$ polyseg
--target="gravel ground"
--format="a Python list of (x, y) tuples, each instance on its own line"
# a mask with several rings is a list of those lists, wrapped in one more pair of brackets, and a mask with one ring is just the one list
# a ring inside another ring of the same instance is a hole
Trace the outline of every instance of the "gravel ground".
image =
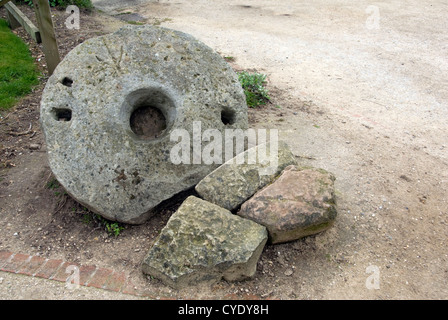
[[(448, 299), (448, 256), (445, 249), (448, 232), (448, 154), (447, 150), (448, 84), (446, 3), (442, 1), (351, 1), (347, 0), (285, 1), (252, 0), (240, 1), (161, 0), (141, 3), (123, 1), (114, 11), (143, 17), (148, 22), (190, 33), (223, 55), (234, 57), (234, 69), (256, 70), (268, 75), (268, 86), (275, 101), (264, 108), (250, 110), (250, 124), (256, 128), (277, 128), (282, 139), (286, 141), (302, 164), (323, 168), (335, 174), (339, 213), (334, 226), (324, 233), (291, 243), (267, 247), (261, 256), (255, 279), (235, 284), (223, 282), (210, 289), (172, 292), (158, 282), (143, 278), (138, 265), (169, 214), (158, 217), (144, 226), (128, 228), (116, 239), (108, 238), (97, 230), (89, 231), (70, 210), (79, 208), (68, 198), (61, 209), (52, 192), (42, 186), (49, 174), (42, 157), (28, 150), (8, 149), (10, 168), (2, 184), (0, 249), (46, 256), (131, 271), (138, 284), (154, 293), (182, 298), (222, 297), (243, 293), (283, 299)], [(37, 282), (47, 297), (87, 297), (107, 299), (101, 290), (82, 288), (82, 293), (65, 292), (60, 283), (0, 273), (2, 296), (19, 299), (36, 291)], [(109, 22), (110, 31), (119, 26), (118, 22)], [(30, 192), (37, 192), (41, 198), (39, 203)], [(27, 117), (22, 123), (24, 131), (29, 125)], [(377, 286), (371, 282), (373, 274), (379, 281)], [(35, 139), (43, 139), (37, 132)]]

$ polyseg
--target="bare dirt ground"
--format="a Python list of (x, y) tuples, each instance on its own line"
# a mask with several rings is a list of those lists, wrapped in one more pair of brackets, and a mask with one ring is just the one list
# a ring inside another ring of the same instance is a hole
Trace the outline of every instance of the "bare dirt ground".
[[(171, 290), (156, 280), (144, 278), (140, 270), (140, 262), (176, 206), (169, 208), (141, 226), (126, 226), (118, 237), (109, 236), (95, 221), (89, 221), (83, 207), (65, 195), (61, 187), (53, 186), (51, 173), (47, 165), (44, 142), (38, 123), (40, 94), (45, 82), (21, 102), (11, 114), (2, 114), (0, 121), (1, 148), (0, 197), (0, 249), (101, 266), (128, 272), (137, 286), (157, 296), (199, 299), (208, 298), (221, 299), (230, 295), (243, 298), (254, 297), (288, 299), (448, 299), (448, 254), (446, 248), (448, 232), (447, 182), (448, 178), (447, 126), (448, 114), (448, 73), (446, 4), (439, 0), (426, 5), (417, 1), (329, 1), (270, 1), (238, 0), (220, 1), (179, 0), (175, 1), (120, 2), (114, 9), (115, 19), (99, 13), (81, 15), (81, 30), (69, 30), (63, 27), (67, 13), (55, 11), (55, 22), (63, 53), (89, 37), (113, 31), (124, 23), (119, 19), (125, 15), (144, 23), (157, 24), (192, 34), (225, 56), (235, 58), (231, 65), (236, 69), (249, 69), (268, 74), (272, 103), (250, 111), (250, 125), (256, 128), (277, 128), (301, 163), (323, 168), (335, 173), (339, 213), (335, 225), (326, 232), (290, 243), (266, 247), (259, 262), (255, 279), (237, 283), (222, 282), (210, 288)], [(0, 285), (2, 296), (14, 298), (98, 298), (123, 297), (99, 290), (82, 292), (78, 297), (57, 286), (57, 295), (52, 281), (39, 281), (38, 290), (33, 283), (27, 287), (4, 273), (0, 274), (5, 280)], [(367, 286), (376, 267), (379, 286)], [(31, 44), (35, 57), (39, 58), (39, 48)]]

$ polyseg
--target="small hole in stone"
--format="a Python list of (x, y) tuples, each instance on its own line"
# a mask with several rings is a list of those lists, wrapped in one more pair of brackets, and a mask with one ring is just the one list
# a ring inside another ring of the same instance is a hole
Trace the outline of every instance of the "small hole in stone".
[(165, 117), (161, 111), (157, 108), (152, 106), (144, 105), (139, 107), (131, 114), (130, 121), (130, 126), (132, 131), (138, 136), (143, 139), (148, 140), (155, 139), (161, 136), (161, 135), (167, 126)]
[(73, 80), (67, 77), (64, 77), (62, 81), (62, 83), (64, 86), (71, 87), (73, 83)]
[(235, 123), (235, 115), (234, 111), (226, 109), (221, 111), (221, 120), (224, 125), (231, 125)]
[(72, 116), (72, 112), (70, 109), (64, 108), (54, 108), (53, 111), (54, 118), (58, 121), (71, 121)]

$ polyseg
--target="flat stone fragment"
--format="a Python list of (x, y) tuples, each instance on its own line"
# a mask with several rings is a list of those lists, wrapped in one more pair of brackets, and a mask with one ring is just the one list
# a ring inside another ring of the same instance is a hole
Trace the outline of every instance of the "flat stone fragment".
[[(142, 26), (128, 25), (111, 34), (86, 40), (67, 54), (48, 81), (42, 96), (40, 118), (47, 148), (50, 167), (57, 179), (71, 196), (86, 207), (108, 219), (135, 224), (142, 223), (152, 216), (157, 205), (176, 194), (192, 187), (218, 166), (203, 163), (195, 164), (187, 161), (179, 164), (173, 161), (171, 152), (178, 143), (178, 135), (171, 136), (175, 132), (182, 132), (189, 138), (193, 136), (193, 122), (199, 123), (202, 130), (247, 129), (247, 108), (244, 94), (236, 74), (220, 55), (201, 42), (189, 35), (178, 31), (148, 25)], [(185, 148), (193, 155), (193, 143)]]
[(249, 220), (241, 218), (222, 208), (193, 196), (189, 196), (171, 217), (145, 258), (142, 264), (142, 271), (147, 274), (159, 279), (167, 285), (176, 288), (180, 288), (202, 284), (208, 285), (216, 283), (223, 278), (229, 281), (237, 281), (252, 277), (255, 273), (257, 262), (267, 240), (267, 231), (264, 227)]
[(238, 215), (266, 226), (269, 234), (270, 243), (278, 243), (290, 241), (321, 232), (331, 227), (337, 215), (334, 187), (335, 176), (323, 169), (309, 168), (299, 168), (295, 166), (288, 166), (280, 176), (274, 182), (258, 192), (250, 199), (241, 206)]
[[(279, 141), (277, 146), (278, 148), (277, 157), (275, 157), (275, 149), (271, 149), (272, 143), (265, 144), (256, 146), (247, 150), (243, 153), (225, 163), (209, 174), (196, 185), (195, 189), (202, 198), (229, 210), (233, 210), (237, 208), (260, 189), (274, 180), (282, 171), (286, 166), (297, 164), (295, 157), (285, 142)], [(275, 161), (260, 162), (261, 156), (255, 163), (248, 160), (250, 154), (255, 155), (266, 154), (266, 158), (272, 160), (271, 155), (271, 151)], [(238, 159), (246, 159), (243, 161), (238, 162)]]

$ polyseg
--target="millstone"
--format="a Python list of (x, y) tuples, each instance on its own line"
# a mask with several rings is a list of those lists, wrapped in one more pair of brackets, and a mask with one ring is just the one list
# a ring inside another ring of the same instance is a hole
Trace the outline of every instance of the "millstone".
[[(42, 96), (40, 117), (48, 152), (49, 163), (54, 175), (72, 197), (93, 211), (109, 219), (134, 224), (142, 223), (154, 213), (154, 208), (163, 201), (182, 191), (192, 187), (220, 164), (175, 163), (171, 162), (170, 151), (179, 141), (170, 137), (173, 130), (183, 130), (193, 137), (193, 121), (200, 124), (202, 132), (209, 129), (247, 129), (247, 108), (244, 94), (236, 74), (222, 58), (209, 47), (187, 34), (164, 28), (149, 26), (127, 26), (112, 34), (90, 39), (73, 49), (58, 66), (48, 81)], [(189, 147), (191, 156), (195, 152), (192, 142)]]

